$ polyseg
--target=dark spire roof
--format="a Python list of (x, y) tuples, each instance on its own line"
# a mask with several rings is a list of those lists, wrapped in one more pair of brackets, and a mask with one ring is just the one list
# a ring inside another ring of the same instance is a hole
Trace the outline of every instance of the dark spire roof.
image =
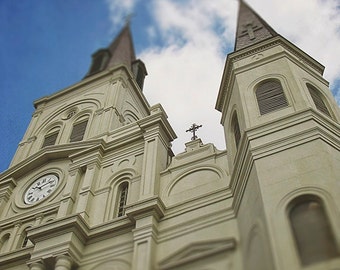
[(119, 34), (113, 41), (108, 48), (109, 51), (111, 55), (107, 65), (106, 68), (108, 68), (112, 67), (116, 65), (124, 64), (125, 65), (129, 68), (131, 67), (132, 62), (136, 60), (132, 37), (130, 29), (130, 25), (128, 21), (126, 24)]
[(261, 41), (279, 35), (269, 25), (269, 24), (264, 21), (252, 8), (247, 5), (244, 1), (240, 0), (239, 9), (238, 20), (236, 34), (235, 45), (234, 52), (244, 48), (257, 43)]
[(133, 62), (137, 61), (136, 60), (135, 54), (129, 22), (126, 23), (126, 24), (118, 35), (109, 46), (109, 47), (99, 50), (92, 55), (92, 63), (89, 71), (86, 76), (87, 77), (97, 73), (106, 69), (109, 69), (115, 66), (121, 65), (125, 65), (129, 69), (131, 70)]

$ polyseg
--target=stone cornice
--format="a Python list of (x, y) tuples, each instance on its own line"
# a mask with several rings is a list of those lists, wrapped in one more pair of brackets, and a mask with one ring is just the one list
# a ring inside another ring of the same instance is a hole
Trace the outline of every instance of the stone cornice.
[(135, 203), (129, 204), (126, 207), (126, 215), (134, 222), (138, 219), (143, 217), (152, 215), (158, 220), (159, 220), (164, 216), (165, 212), (165, 206), (161, 200), (158, 196), (154, 196), (143, 200), (140, 200)]
[(186, 264), (208, 257), (218, 254), (222, 252), (224, 253), (228, 251), (234, 250), (236, 247), (236, 241), (233, 237), (228, 239), (224, 239), (212, 241), (195, 242), (185, 246), (159, 263), (159, 269), (163, 270), (172, 269), (177, 269), (178, 267), (182, 267)]
[(70, 144), (65, 144), (57, 145), (46, 147), (40, 150), (34, 154), (30, 156), (24, 160), (14, 165), (5, 171), (0, 175), (0, 180), (13, 176), (12, 177), (16, 178), (23, 175), (33, 169), (37, 167), (43, 163), (50, 161), (49, 160), (69, 157), (73, 153), (83, 150), (98, 146), (103, 142), (102, 139), (98, 139), (94, 140), (90, 140), (78, 142)]
[(10, 266), (21, 265), (26, 263), (26, 261), (30, 259), (30, 256), (33, 249), (32, 245), (31, 247), (24, 248), (22, 249), (18, 249), (14, 251), (0, 254), (0, 268), (2, 269), (6, 269), (1, 267), (3, 266), (10, 267)]

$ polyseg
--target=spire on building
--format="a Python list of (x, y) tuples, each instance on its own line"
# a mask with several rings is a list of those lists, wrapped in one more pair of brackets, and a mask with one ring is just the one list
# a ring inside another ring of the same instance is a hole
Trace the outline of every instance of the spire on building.
[(118, 35), (107, 48), (100, 49), (92, 55), (92, 63), (89, 71), (87, 75), (88, 76), (112, 67), (120, 65), (124, 65), (130, 69), (131, 69), (132, 63), (136, 60), (135, 53), (130, 28), (130, 24), (128, 21)]
[(125, 25), (119, 34), (107, 48), (100, 49), (92, 55), (92, 63), (89, 71), (86, 76), (87, 77), (102, 71), (118, 66), (124, 66), (133, 73), (135, 79), (137, 83), (141, 90), (143, 89), (144, 80), (147, 73), (146, 68), (144, 64), (140, 59), (136, 59), (130, 27), (130, 20), (128, 19)]
[(244, 48), (257, 43), (261, 41), (278, 35), (274, 29), (266, 22), (248, 5), (242, 0), (239, 0), (239, 10), (238, 19), (235, 42), (235, 46), (234, 51), (237, 51)]
[(106, 68), (110, 68), (119, 65), (123, 64), (127, 66), (127, 67), (131, 67), (132, 62), (136, 60), (135, 54), (132, 37), (130, 29), (130, 24), (131, 23), (127, 22), (124, 27), (119, 34), (113, 41), (110, 45), (108, 49), (111, 55), (110, 60), (109, 60)]

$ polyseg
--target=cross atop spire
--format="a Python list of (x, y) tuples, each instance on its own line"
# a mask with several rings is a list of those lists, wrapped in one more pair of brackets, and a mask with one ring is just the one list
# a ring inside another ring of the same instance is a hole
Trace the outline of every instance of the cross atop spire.
[(257, 43), (261, 41), (278, 35), (275, 30), (273, 30), (271, 26), (266, 22), (250, 7), (242, 0), (239, 0), (239, 10), (237, 27), (235, 43), (235, 47), (234, 50), (237, 51), (244, 48)]
[(201, 129), (202, 125), (198, 125), (194, 123), (193, 123), (191, 127), (187, 130), (186, 131), (186, 132), (190, 132), (194, 134), (193, 135), (191, 139), (192, 141), (197, 139), (198, 138), (196, 134), (196, 132), (200, 127)]

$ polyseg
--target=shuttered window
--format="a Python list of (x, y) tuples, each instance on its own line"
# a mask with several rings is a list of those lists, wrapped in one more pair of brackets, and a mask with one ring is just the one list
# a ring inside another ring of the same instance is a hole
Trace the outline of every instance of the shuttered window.
[(49, 145), (54, 145), (57, 139), (58, 135), (59, 132), (54, 132), (54, 133), (46, 135), (43, 143), (42, 147), (51, 146)]
[(334, 238), (328, 218), (320, 201), (316, 198), (308, 198), (297, 203), (291, 208), (290, 215), (290, 221), (298, 252), (299, 252), (301, 263), (304, 265), (308, 265), (330, 259), (336, 257), (338, 254)]
[(128, 188), (128, 184), (129, 183), (125, 182), (124, 183), (120, 185), (119, 190), (119, 194), (118, 211), (118, 215), (116, 216), (120, 217), (124, 215), (125, 213), (125, 206), (127, 202)]
[(83, 139), (85, 132), (88, 121), (87, 119), (86, 121), (84, 121), (74, 124), (72, 132), (70, 138), (70, 142), (82, 141), (81, 140)]
[(280, 82), (276, 80), (267, 80), (267, 81), (260, 83), (256, 90), (256, 96), (261, 116), (262, 115), (263, 115), (274, 111), (288, 106), (288, 103), (283, 91), (283, 89)]
[(318, 90), (311, 85), (307, 84), (307, 87), (309, 91), (315, 105), (317, 109), (318, 110), (330, 117), (331, 117), (330, 113), (325, 104), (321, 96), (321, 95)]
[(238, 119), (236, 113), (234, 113), (232, 120), (232, 128), (234, 135), (235, 142), (236, 148), (238, 148), (241, 136), (241, 134), (239, 126)]

